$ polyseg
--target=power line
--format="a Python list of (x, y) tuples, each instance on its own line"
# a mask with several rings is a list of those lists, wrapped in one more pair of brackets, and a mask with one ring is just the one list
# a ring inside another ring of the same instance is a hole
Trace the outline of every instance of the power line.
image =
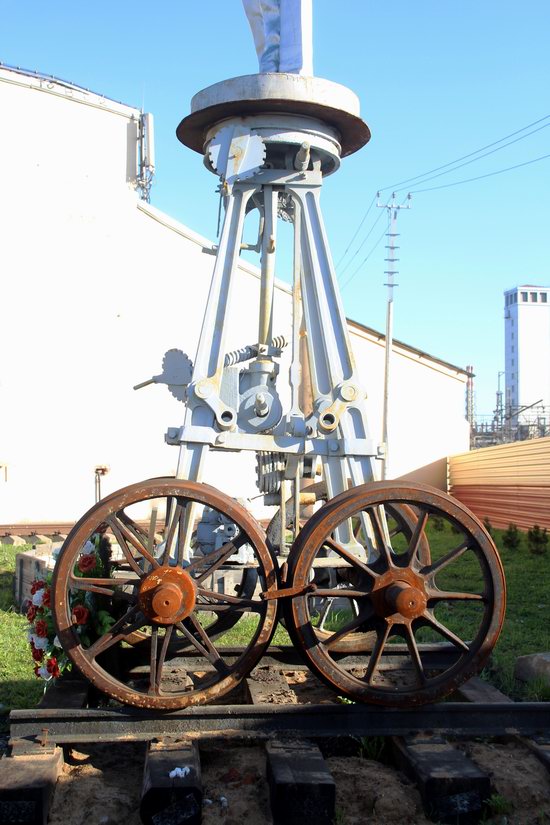
[(376, 226), (384, 213), (380, 212), (377, 218), (374, 222), (369, 231), (357, 249), (354, 254), (349, 260), (345, 266), (340, 274), (340, 278), (344, 274), (358, 254), (374, 230)]
[[(351, 282), (364, 265), (369, 259), (379, 245), (386, 234), (388, 230), (389, 224), (389, 219), (388, 221), (388, 225), (384, 227), (383, 231), (367, 255), (348, 279), (341, 287), (341, 290), (345, 289)], [(379, 214), (382, 215), (383, 211)]]
[(550, 158), (550, 153), (542, 156), (535, 158), (525, 162), (508, 167), (489, 173), (471, 178), (462, 180), (447, 184), (412, 191), (411, 194), (414, 194), (446, 188), (470, 182), (497, 175), (525, 166)]
[(550, 118), (550, 114), (543, 117), (505, 136), (498, 140), (484, 146), (470, 153), (460, 157), (452, 161), (421, 174), (398, 182), (394, 184), (385, 187), (381, 187), (380, 192), (388, 189), (392, 189), (427, 176), (467, 159), (511, 138), (532, 127), (537, 125)]
[(378, 193), (375, 193), (356, 231), (343, 254), (336, 265), (336, 268), (338, 268), (346, 256), (348, 252), (359, 232), (372, 208), (375, 202)]
[[(550, 126), (550, 122), (543, 125), (525, 135), (508, 142), (503, 145), (482, 154), (477, 157), (455, 166), (453, 168), (425, 178), (424, 180), (419, 181), (419, 184), (423, 184), (444, 175), (452, 173), (461, 168), (499, 151), (535, 133)], [(396, 191), (403, 191), (406, 187), (400, 189), (396, 189)]]

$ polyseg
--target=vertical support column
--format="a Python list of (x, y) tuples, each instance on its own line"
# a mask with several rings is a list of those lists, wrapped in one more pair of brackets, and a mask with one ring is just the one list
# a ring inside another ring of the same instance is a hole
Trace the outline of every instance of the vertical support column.
[[(351, 382), (357, 389), (357, 397), (342, 413), (337, 430), (339, 437), (365, 439), (369, 437), (363, 390), (355, 365), (345, 316), (319, 204), (319, 187), (292, 187), (293, 194), (302, 206), (302, 241), (303, 263), (302, 291), (314, 403), (317, 407), (324, 402), (329, 404), (338, 399), (338, 387), (344, 382)], [(329, 497), (347, 489), (348, 473), (355, 486), (375, 479), (374, 459), (367, 457), (349, 457), (347, 461), (337, 455), (324, 461)]]
[[(193, 370), (193, 383), (207, 379), (211, 380), (214, 392), (219, 394), (221, 384), (225, 350), (226, 317), (231, 298), (234, 272), (237, 264), (243, 231), (246, 206), (256, 187), (250, 185), (239, 186), (235, 185), (229, 197), (220, 240)], [(194, 481), (201, 481), (204, 462), (209, 449), (208, 445), (193, 443), (183, 443), (180, 448), (176, 477)], [(214, 427), (214, 412), (205, 404), (191, 403), (186, 408), (184, 426), (191, 424)], [(197, 513), (197, 505), (191, 502), (185, 509), (180, 540), (184, 541), (184, 559), (191, 556), (191, 539)]]
[[(193, 383), (206, 379), (212, 380), (214, 391), (219, 393), (223, 368), (226, 316), (231, 296), (233, 276), (239, 254), (244, 222), (246, 205), (254, 190), (254, 186), (239, 186), (235, 185), (229, 197), (220, 240), (193, 370)], [(176, 477), (196, 481), (201, 481), (202, 465), (208, 446), (193, 444), (181, 444)], [(186, 409), (184, 425), (191, 424), (214, 427), (214, 414), (206, 404), (190, 404)]]

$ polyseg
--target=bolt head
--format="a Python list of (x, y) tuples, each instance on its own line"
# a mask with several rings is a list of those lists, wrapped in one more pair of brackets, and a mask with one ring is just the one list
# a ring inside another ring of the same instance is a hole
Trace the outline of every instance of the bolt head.
[(342, 398), (346, 401), (352, 401), (356, 399), (357, 395), (357, 391), (356, 387), (351, 384), (347, 384), (341, 387), (341, 394)]
[(203, 381), (198, 383), (195, 387), (195, 394), (199, 397), (204, 399), (208, 397), (212, 394), (212, 387), (207, 381)]

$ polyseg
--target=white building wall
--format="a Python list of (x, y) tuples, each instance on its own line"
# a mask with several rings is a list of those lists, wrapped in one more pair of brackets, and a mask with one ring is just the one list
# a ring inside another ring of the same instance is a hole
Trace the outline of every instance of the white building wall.
[[(184, 408), (160, 385), (134, 393), (131, 386), (160, 372), (163, 353), (174, 346), (194, 355), (214, 259), (203, 251), (209, 242), (138, 199), (134, 186), (138, 111), (82, 90), (0, 69), (0, 105), (4, 120), (0, 147), (4, 160), (3, 195), (0, 205), (2, 287), (0, 313), (0, 464), (8, 465), (7, 482), (0, 475), (0, 523), (74, 520), (94, 502), (94, 466), (105, 463), (112, 468), (102, 483), (104, 493), (147, 477), (175, 473), (177, 449), (162, 442), (167, 426), (180, 426)], [(392, 475), (406, 473), (468, 448), (468, 428), (463, 416), (465, 373), (411, 349), (396, 345), (392, 423)], [(243, 262), (238, 271), (232, 304), (228, 309), (228, 351), (257, 340), (256, 310), (260, 288), (256, 269)], [(369, 395), (368, 401), (373, 438), (380, 439), (383, 360), (383, 339), (372, 331), (351, 323), (353, 346)], [(253, 455), (215, 454), (211, 459), (204, 479), (236, 497), (256, 494)], [(275, 334), (290, 333), (290, 294), (281, 284), (275, 298)], [(288, 352), (283, 360), (282, 375), (287, 374)]]

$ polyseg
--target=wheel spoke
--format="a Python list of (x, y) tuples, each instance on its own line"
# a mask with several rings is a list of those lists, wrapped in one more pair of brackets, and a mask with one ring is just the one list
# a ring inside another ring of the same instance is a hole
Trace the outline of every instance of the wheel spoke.
[[(267, 602), (239, 597), (213, 591), (205, 588), (199, 587), (197, 592), (199, 596), (214, 600), (217, 602), (225, 602), (236, 607), (240, 607), (253, 610), (259, 610), (264, 607)], [(196, 608), (208, 610), (211, 606), (215, 611), (215, 605), (209, 605), (205, 603), (196, 602)]]
[(167, 565), (169, 562), (173, 540), (176, 530), (179, 525), (179, 521), (184, 507), (178, 502), (175, 507), (173, 515), (171, 518), (170, 525), (166, 533), (165, 547), (162, 559), (162, 565)]
[(440, 571), (463, 555), (463, 553), (472, 548), (471, 540), (466, 540), (435, 562), (421, 569), (422, 575), (430, 576), (440, 572)]
[(427, 594), (429, 601), (454, 601), (452, 600), (461, 601), (481, 601), (486, 604), (487, 600), (486, 595), (482, 594), (454, 591), (427, 590)]
[(150, 660), (150, 680), (149, 693), (156, 693), (157, 677), (157, 658), (158, 636), (158, 626), (152, 626), (151, 633)]
[(148, 534), (130, 517), (123, 511), (119, 511), (117, 514), (117, 518), (122, 522), (129, 532), (133, 534), (136, 540), (140, 543), (148, 541)]
[(415, 526), (409, 543), (407, 555), (408, 555), (408, 566), (419, 566), (419, 552), (421, 544), (428, 518), (428, 513), (424, 510), (419, 516)]
[(120, 641), (124, 641), (127, 636), (144, 626), (145, 621), (141, 615), (138, 620), (124, 628), (124, 625), (139, 612), (139, 606), (135, 605), (109, 629), (110, 630), (93, 643), (85, 652), (88, 658), (91, 660), (95, 659), (98, 655)]
[(380, 515), (380, 507), (372, 507), (367, 510), (372, 525), (376, 540), (376, 548), (378, 551), (380, 558), (383, 558), (388, 568), (393, 566), (392, 553), (391, 549), (388, 545), (385, 535), (385, 528)]
[(238, 605), (234, 604), (228, 604), (200, 602), (196, 602), (195, 606), (195, 610), (227, 615), (232, 614), (252, 612), (257, 612), (259, 613), (263, 603), (261, 603), (243, 600), (243, 604)]
[(365, 591), (343, 588), (316, 588), (310, 595), (321, 598), (321, 597), (330, 599), (337, 598), (360, 599), (368, 595)]
[(191, 643), (214, 667), (221, 675), (227, 675), (230, 671), (230, 669), (221, 656), (196, 618), (192, 614), (187, 618), (191, 623), (201, 638), (202, 642), (198, 640), (194, 634), (188, 630), (182, 622), (176, 623), (176, 627), (180, 630)]
[(160, 687), (163, 669), (169, 645), (173, 631), (173, 625), (166, 626), (166, 628), (159, 658), (156, 669), (156, 678), (154, 688), (155, 694), (160, 694)]
[(115, 515), (111, 515), (106, 521), (111, 528), (128, 562), (134, 571), (141, 577), (145, 574), (140, 567), (129, 545), (132, 545), (154, 568), (159, 567), (158, 561), (151, 555), (142, 542), (136, 537), (131, 529), (124, 524), (122, 520)]
[(328, 649), (347, 635), (354, 630), (356, 630), (370, 616), (362, 612), (357, 616), (356, 616), (349, 622), (330, 636), (326, 641), (322, 642), (323, 646)]
[(69, 579), (69, 587), (95, 593), (108, 597), (113, 597), (117, 591), (112, 588), (115, 587), (124, 586), (130, 584), (136, 585), (140, 580), (134, 576), (130, 577), (110, 578), (106, 579), (102, 578), (92, 578), (71, 576)]
[(408, 647), (416, 676), (420, 686), (424, 686), (427, 681), (414, 633), (410, 624), (406, 624), (406, 643)]
[(438, 632), (445, 638), (452, 642), (466, 652), (469, 652), (470, 649), (466, 643), (448, 628), (436, 619), (430, 611), (426, 610), (422, 615), (432, 628)]
[(376, 573), (351, 552), (344, 547), (331, 537), (329, 537), (324, 540), (323, 545), (331, 549), (352, 565), (368, 575), (375, 580), (379, 575)]
[(376, 631), (376, 640), (370, 656), (364, 679), (371, 686), (376, 670), (377, 669), (386, 643), (390, 632), (390, 624), (385, 623), (381, 631), (378, 627)]
[[(189, 521), (187, 517), (187, 508), (183, 508), (179, 518), (177, 544), (176, 543), (177, 553), (176, 561), (178, 566), (182, 566), (184, 559), (185, 543)], [(191, 514), (193, 508), (190, 508)], [(189, 516), (190, 521), (191, 516)]]
[(208, 555), (194, 561), (184, 570), (188, 573), (193, 573), (198, 570), (206, 564), (210, 564), (207, 570), (199, 573), (194, 579), (196, 583), (199, 583), (219, 569), (228, 558), (235, 553), (237, 548), (232, 541), (225, 544), (217, 550), (212, 551)]

